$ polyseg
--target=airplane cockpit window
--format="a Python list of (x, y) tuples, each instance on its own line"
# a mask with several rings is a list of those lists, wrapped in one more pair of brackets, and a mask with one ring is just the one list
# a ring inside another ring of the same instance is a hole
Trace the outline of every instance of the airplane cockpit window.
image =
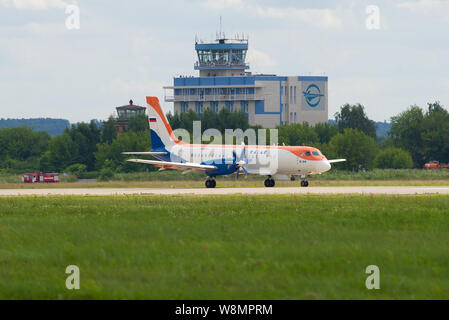
[(314, 156), (320, 156), (319, 152), (315, 151), (313, 151), (312, 154)]
[(305, 151), (305, 156), (311, 156), (311, 153), (307, 151), (306, 153)]

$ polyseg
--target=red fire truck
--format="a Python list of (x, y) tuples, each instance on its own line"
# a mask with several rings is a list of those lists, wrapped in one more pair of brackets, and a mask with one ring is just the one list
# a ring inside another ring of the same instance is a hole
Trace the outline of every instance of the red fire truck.
[(431, 161), (425, 164), (424, 163), (423, 169), (430, 170), (440, 169), (445, 168), (449, 169), (449, 164), (442, 164), (438, 161)]
[(22, 177), (22, 181), (25, 183), (58, 183), (59, 181), (59, 174), (57, 173), (47, 173), (38, 172), (34, 173), (25, 173)]

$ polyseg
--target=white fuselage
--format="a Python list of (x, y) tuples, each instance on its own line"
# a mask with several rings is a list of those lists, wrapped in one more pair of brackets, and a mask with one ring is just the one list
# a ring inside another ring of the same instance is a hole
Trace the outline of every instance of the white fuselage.
[[(217, 145), (194, 145), (193, 144), (176, 144), (169, 149), (170, 157), (170, 161), (177, 161), (201, 164), (232, 164), (234, 155), (243, 155), (246, 162), (245, 167), (249, 174), (276, 175), (284, 175), (288, 176), (295, 175), (305, 176), (325, 172), (332, 168), (326, 158), (320, 154), (320, 156), (314, 158), (305, 156), (301, 157), (300, 150), (298, 152), (290, 147), (272, 146), (239, 146)], [(320, 152), (316, 149), (308, 147), (295, 147), (302, 148), (306, 151), (310, 149)]]

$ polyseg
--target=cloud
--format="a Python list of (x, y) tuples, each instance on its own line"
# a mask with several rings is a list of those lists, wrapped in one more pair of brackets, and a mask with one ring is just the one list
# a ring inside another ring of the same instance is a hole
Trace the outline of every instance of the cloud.
[(262, 18), (264, 18), (298, 20), (316, 27), (329, 28), (336, 28), (341, 27), (342, 23), (341, 19), (336, 14), (335, 10), (329, 9), (302, 9), (290, 7), (286, 8), (270, 7), (254, 4), (247, 0), (206, 0), (200, 4), (206, 8), (218, 10), (227, 9), (234, 9), (241, 12), (247, 12)]
[(447, 14), (449, 7), (449, 1), (445, 0), (419, 0), (417, 1), (408, 1), (402, 2), (397, 4), (397, 7), (401, 9), (406, 9), (415, 14), (423, 14), (428, 16), (435, 17), (442, 21), (446, 23), (449, 22), (449, 18)]
[(264, 70), (265, 73), (268, 70), (272, 70), (273, 68), (277, 68), (278, 64), (277, 61), (267, 54), (259, 50), (255, 49), (251, 47), (248, 51), (247, 56), (247, 61), (250, 63), (251, 69), (256, 70)]
[(0, 6), (13, 8), (20, 9), (27, 9), (44, 10), (52, 8), (66, 8), (68, 4), (62, 0), (0, 0)]
[(444, 6), (449, 4), (448, 3), (447, 1), (439, 0), (420, 0), (416, 1), (409, 1), (401, 2), (397, 4), (397, 7), (402, 8), (404, 8), (414, 12), (427, 12), (442, 9), (440, 8)]

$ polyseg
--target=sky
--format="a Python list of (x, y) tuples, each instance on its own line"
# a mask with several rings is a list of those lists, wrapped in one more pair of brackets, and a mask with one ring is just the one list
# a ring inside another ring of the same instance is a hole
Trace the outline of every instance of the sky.
[[(194, 47), (195, 37), (205, 40), (214, 40), (222, 16), (222, 30), (228, 36), (242, 33), (249, 38), (248, 62), (253, 73), (271, 73), (284, 76), (305, 75), (327, 75), (329, 79), (329, 119), (346, 103), (362, 103), (371, 119), (378, 121), (387, 120), (415, 104), (425, 108), (428, 102), (439, 101), (448, 109), (449, 103), (449, 0), (342, 0), (338, 1), (248, 0), (130, 0), (126, 1), (88, 0), (0, 0), (0, 118), (27, 118), (40, 117), (63, 118), (73, 122), (105, 119), (115, 113), (115, 108), (133, 99), (135, 104), (145, 105), (145, 97), (151, 95), (158, 96), (166, 113), (173, 109), (172, 103), (164, 102), (164, 86), (172, 85), (174, 76), (198, 76), (192, 65), (197, 61)], [(79, 9), (79, 28), (74, 28), (76, 21), (72, 5)]]

